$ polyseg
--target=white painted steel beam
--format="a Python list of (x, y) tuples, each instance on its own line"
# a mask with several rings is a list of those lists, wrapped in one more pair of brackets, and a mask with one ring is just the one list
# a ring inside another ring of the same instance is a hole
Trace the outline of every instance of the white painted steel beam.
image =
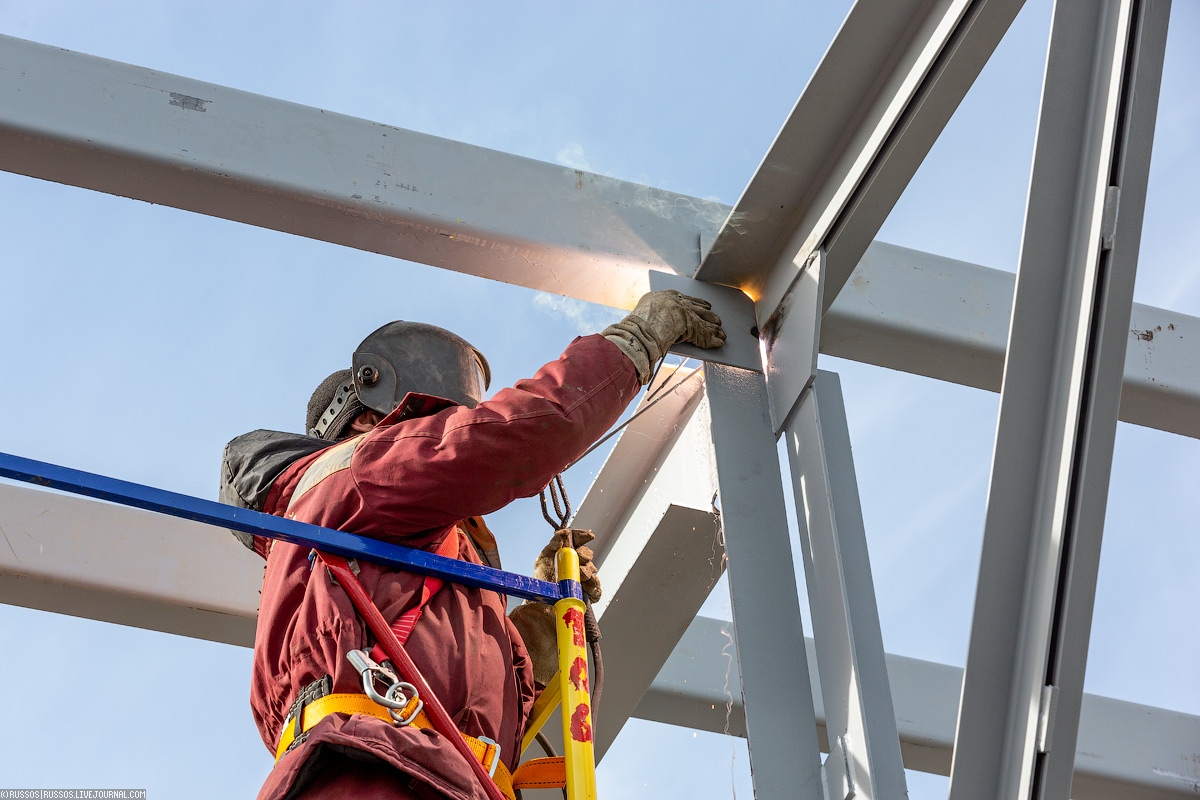
[(605, 596), (595, 610), (602, 633), (602, 648), (606, 677), (602, 699), (597, 711), (595, 730), (596, 759), (602, 759), (631, 715), (722, 574), (724, 555), (720, 542), (720, 526), (712, 511), (671, 504), (665, 510), (657, 524), (649, 528), (632, 526), (623, 530), (609, 551), (607, 562), (602, 569)]
[[(851, 280), (823, 320), (820, 352), (992, 391), (1000, 390), (1015, 284), (1015, 274), (878, 242), (869, 248)], [(1134, 303), (1129, 329), (1120, 411), (1120, 420), (1200, 439), (1200, 318)]]
[(643, 400), (638, 415), (621, 435), (571, 523), (593, 530), (597, 537), (592, 544), (605, 592), (594, 608), (601, 628), (606, 681), (596, 718), (596, 759), (604, 756), (724, 571), (724, 552), (712, 503), (718, 484), (702, 370), (663, 368), (649, 392), (660, 391), (651, 407)]
[(251, 224), (618, 307), (630, 308), (647, 286), (647, 269), (662, 269), (689, 275), (698, 267), (700, 233), (714, 234), (729, 209), (719, 204), (185, 78), (0, 35), (0, 169)]
[(0, 482), (0, 602), (244, 646), (253, 645), (264, 560), (238, 543), (228, 531), (147, 511)]
[(824, 248), (828, 259), (823, 311), (831, 306), (875, 234), (1023, 5), (1023, 0), (859, 0), (850, 12), (763, 161), (722, 228), (695, 277), (741, 288), (756, 298), (762, 326), (775, 314), (812, 254)]
[(756, 800), (791, 798), (822, 800), (824, 793), (791, 543), (786, 519), (782, 484), (763, 374), (710, 364), (706, 368), (706, 391), (710, 405), (712, 442), (718, 467), (718, 487), (737, 657), (742, 677), (742, 695)]
[[(1200, 793), (1200, 717), (1085, 693), (1083, 700), (1072, 797), (1078, 800), (1184, 800)], [(637, 718), (743, 737), (745, 729), (737, 661), (731, 657), (729, 622), (698, 616), (636, 709)], [(886, 662), (894, 697), (896, 720), (905, 767), (943, 775), (949, 775), (962, 673), (960, 668), (888, 653)], [(813, 640), (807, 639), (806, 647), (822, 750), (827, 750), (826, 713), (820, 700)]]
[(1069, 796), (1126, 347), (1170, 0), (1057, 0), (1054, 14), (1001, 398), (981, 560), (951, 775), (951, 800), (1031, 798), (1066, 800)]
[[(798, 516), (800, 543), (809, 598), (827, 732), (831, 747), (846, 754), (842, 769), (851, 771), (847, 781), (861, 798), (904, 798), (907, 790), (888, 675), (845, 410), (838, 375), (821, 370), (784, 431)], [(831, 772), (839, 768), (833, 751), (826, 763), (827, 781), (832, 784)]]
[[(654, 268), (690, 274), (700, 262), (700, 233), (717, 229), (730, 207), (506, 154), (0, 35), (0, 169), (231, 219), (619, 307), (630, 307)], [(998, 392), (1012, 298), (1012, 274), (876, 242), (825, 315), (821, 334), (822, 352)], [(1200, 438), (1200, 319), (1135, 305), (1120, 419)], [(211, 100), (188, 109), (187, 97)]]
[[(0, 602), (249, 647), (253, 644), (262, 561), (221, 530), (124, 507), (23, 487), (0, 483), (0, 527), (8, 544), (0, 542)], [(1085, 694), (1083, 701), (1073, 796), (1082, 800), (1123, 800), (1127, 798), (1191, 798), (1200, 790), (1200, 717)], [(639, 718), (742, 736), (746, 735), (739, 671), (727, 622), (701, 617), (692, 622), (632, 714)], [(905, 767), (948, 775), (962, 671), (958, 668), (892, 655), (886, 656)], [(827, 748), (814, 652), (809, 639), (807, 655), (822, 748)], [(601, 716), (613, 710), (605, 699)]]

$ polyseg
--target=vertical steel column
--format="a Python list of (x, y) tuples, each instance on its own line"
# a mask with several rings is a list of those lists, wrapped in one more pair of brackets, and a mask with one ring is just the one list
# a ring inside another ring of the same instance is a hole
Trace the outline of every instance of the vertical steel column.
[(783, 491), (774, 436), (772, 432), (764, 377), (760, 373), (709, 364), (706, 368), (706, 391), (710, 400), (712, 435), (718, 470), (718, 486), (734, 626), (734, 637), (740, 672), (756, 800), (823, 800), (821, 764), (789, 533), (786, 522)]
[(1055, 8), (1003, 383), (981, 564), (952, 765), (950, 797), (955, 800), (1069, 797), (1083, 682), (1151, 146), (1170, 0), (1058, 0)]
[(825, 768), (830, 800), (900, 798), (908, 795), (882, 639), (840, 381), (836, 373), (820, 371), (810, 389), (805, 392), (785, 431), (800, 531), (800, 540), (813, 620), (813, 632), (830, 749)]

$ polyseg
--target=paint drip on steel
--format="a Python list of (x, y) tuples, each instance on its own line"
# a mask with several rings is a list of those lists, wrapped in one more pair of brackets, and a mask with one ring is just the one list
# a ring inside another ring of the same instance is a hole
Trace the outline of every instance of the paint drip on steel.
[(586, 694), (589, 690), (588, 686), (587, 665), (586, 660), (582, 657), (576, 657), (571, 667), (569, 675), (569, 679), (576, 690)]
[(577, 608), (569, 608), (563, 615), (563, 621), (572, 631), (574, 645), (580, 647), (585, 646), (584, 620), (582, 611)]
[(571, 734), (574, 741), (583, 743), (592, 741), (592, 729), (588, 717), (590, 710), (587, 703), (579, 703), (571, 717)]

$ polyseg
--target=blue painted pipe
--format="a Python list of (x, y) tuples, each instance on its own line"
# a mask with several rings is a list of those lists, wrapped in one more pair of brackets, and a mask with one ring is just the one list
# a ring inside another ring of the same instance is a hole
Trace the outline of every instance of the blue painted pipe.
[(202, 499), (0, 452), (0, 476), (46, 487), (317, 549), (321, 551), (432, 576), (451, 582), (552, 604), (566, 597), (583, 598), (581, 586), (575, 581), (549, 582), (382, 541)]

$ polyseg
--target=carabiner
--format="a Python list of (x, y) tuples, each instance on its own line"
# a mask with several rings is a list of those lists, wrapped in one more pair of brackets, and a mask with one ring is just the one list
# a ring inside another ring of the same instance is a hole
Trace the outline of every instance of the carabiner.
[[(374, 702), (388, 709), (388, 713), (397, 724), (404, 726), (411, 724), (424, 707), (415, 686), (402, 680), (388, 667), (375, 662), (365, 650), (350, 650), (346, 657), (360, 674), (364, 693)], [(375, 687), (376, 679), (389, 684), (383, 695), (379, 694)], [(407, 716), (402, 713), (415, 699), (417, 702), (416, 707)]]

